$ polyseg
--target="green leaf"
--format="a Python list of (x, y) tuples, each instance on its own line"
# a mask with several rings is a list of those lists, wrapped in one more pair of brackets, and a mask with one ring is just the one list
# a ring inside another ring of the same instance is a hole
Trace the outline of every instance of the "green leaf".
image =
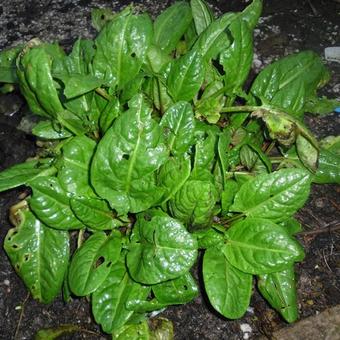
[(190, 175), (191, 169), (191, 161), (190, 156), (186, 155), (176, 157), (170, 157), (166, 163), (160, 168), (158, 175), (158, 183), (163, 190), (164, 188), (164, 195), (162, 199), (163, 203), (174, 197), (176, 193), (184, 184)]
[(107, 85), (120, 89), (131, 80), (135, 78), (139, 71), (146, 57), (147, 50), (151, 43), (152, 39), (152, 23), (150, 18), (147, 14), (137, 15), (122, 13), (108, 23), (99, 34), (95, 41), (96, 49), (96, 53), (93, 62), (93, 66), (94, 76), (105, 81)]
[[(43, 44), (32, 48), (25, 48), (21, 54), (18, 63), (18, 75), (20, 84), (22, 93), (30, 105), (30, 97), (33, 97), (36, 105), (30, 106), (31, 110), (35, 113), (55, 118), (60, 111), (61, 113), (64, 109), (59, 99), (57, 91), (51, 73), (51, 67), (53, 60), (51, 55), (46, 50), (46, 48)], [(41, 108), (36, 111), (35, 109), (37, 104)], [(27, 81), (26, 85), (23, 84)]]
[(114, 121), (120, 114), (120, 104), (117, 98), (114, 98), (113, 100), (108, 103), (107, 104), (104, 109), (101, 113), (99, 119), (99, 126), (101, 130), (103, 135), (104, 135), (109, 128), (110, 128)]
[(126, 304), (131, 300), (139, 299), (144, 301), (150, 292), (150, 288), (140, 285), (132, 280), (127, 273), (124, 261), (121, 258), (111, 269), (110, 273), (97, 289), (92, 293), (92, 312), (97, 323), (101, 325), (105, 333), (111, 333), (126, 324), (133, 316), (134, 312), (126, 308)]
[(69, 236), (67, 232), (50, 229), (43, 224), (28, 210), (24, 211), (20, 210), (16, 213), (19, 215), (20, 222), (17, 227), (9, 230), (4, 242), (4, 247), (7, 254), (16, 271), (32, 294), (33, 298), (45, 303), (50, 303), (60, 292), (66, 270), (68, 265), (69, 253)]
[(152, 286), (153, 292), (157, 300), (161, 303), (172, 305), (175, 304), (183, 304), (189, 302), (195, 298), (198, 294), (198, 288), (196, 283), (190, 273), (186, 273), (178, 278), (157, 284)]
[(205, 60), (216, 59), (218, 55), (229, 47), (231, 42), (226, 32), (226, 29), (236, 17), (236, 15), (232, 13), (227, 13), (222, 16), (214, 21), (201, 33), (193, 47), (193, 49), (197, 49), (204, 58)]
[(246, 21), (250, 29), (253, 30), (256, 25), (261, 14), (263, 5), (262, 4), (262, 0), (253, 0), (251, 4), (246, 7), (241, 13), (240, 16), (242, 20)]
[(175, 101), (189, 101), (193, 99), (197, 94), (203, 82), (205, 74), (205, 64), (201, 55), (197, 50), (192, 50), (173, 62), (170, 72), (167, 79), (167, 83), (168, 89), (171, 95)]
[(67, 230), (74, 229), (79, 229), (83, 228), (82, 223), (76, 218), (71, 209), (69, 203), (70, 194), (63, 190), (57, 178), (53, 177), (39, 177), (34, 180), (30, 181), (29, 184), (33, 191), (33, 195), (29, 201), (30, 207), (40, 220), (48, 226), (57, 229)]
[(224, 240), (224, 234), (218, 230), (213, 227), (211, 227), (207, 229), (194, 231), (193, 234), (197, 239), (199, 249), (206, 249), (223, 244)]
[(196, 32), (199, 35), (209, 26), (214, 19), (214, 16), (208, 4), (203, 0), (191, 0), (190, 3), (193, 18), (195, 26)]
[(340, 135), (338, 136), (328, 136), (320, 141), (320, 146), (324, 149), (328, 150), (328, 151), (340, 156)]
[(60, 168), (58, 172), (58, 179), (61, 186), (67, 192), (78, 195), (88, 195), (93, 196), (93, 190), (90, 186), (89, 179), (89, 170), (90, 164), (96, 145), (96, 143), (91, 139), (85, 136), (77, 136), (67, 141), (62, 148), (62, 157), (60, 163)]
[(301, 223), (294, 218), (295, 217), (291, 217), (286, 220), (281, 222), (279, 225), (283, 227), (290, 235), (293, 235), (298, 233), (302, 231), (302, 227)]
[(18, 82), (18, 78), (16, 72), (16, 59), (18, 55), (23, 48), (24, 47), (20, 45), (18, 46), (3, 50), (0, 53), (0, 83), (16, 83)]
[(104, 201), (96, 198), (82, 197), (71, 197), (70, 201), (70, 205), (72, 210), (76, 216), (83, 224), (92, 229), (97, 230), (109, 230), (117, 227), (123, 225), (122, 222), (114, 218), (114, 214), (109, 208), (108, 204)]
[(195, 121), (193, 113), (190, 104), (182, 101), (175, 104), (168, 109), (163, 116), (159, 126), (163, 129), (163, 131), (168, 148), (172, 154), (177, 155), (175, 156), (181, 155), (188, 151), (189, 147), (194, 144), (194, 137)]
[(233, 204), (235, 196), (239, 189), (239, 184), (235, 181), (230, 179), (226, 181), (224, 188), (224, 190), (221, 195), (221, 200), (222, 212), (224, 213), (228, 213), (230, 209), (230, 206)]
[(306, 168), (310, 169), (314, 172), (317, 168), (318, 158), (319, 154), (318, 149), (315, 148), (308, 140), (308, 139), (301, 135), (298, 135), (298, 136), (296, 140), (296, 147), (298, 156), (301, 161), (306, 167)]
[(249, 305), (252, 291), (252, 275), (240, 271), (229, 263), (222, 252), (219, 248), (210, 248), (205, 251), (203, 262), (203, 272), (204, 286), (210, 302), (215, 309), (224, 316), (230, 319), (234, 319), (242, 317), (245, 313)]
[(297, 54), (291, 55), (284, 58), (271, 64), (262, 70), (255, 80), (250, 91), (252, 95), (268, 103), (272, 104), (285, 110), (297, 117), (301, 117), (304, 112), (304, 105), (306, 101), (315, 96), (316, 91), (319, 86), (327, 81), (329, 74), (319, 56), (310, 51), (305, 51)]
[(49, 121), (41, 121), (37, 124), (36, 124), (32, 130), (32, 134), (42, 139), (64, 139), (72, 136), (72, 133), (65, 129), (61, 126), (59, 126), (52, 121), (48, 120)]
[(67, 325), (62, 325), (58, 327), (54, 328), (48, 328), (42, 329), (37, 332), (34, 337), (34, 340), (54, 340), (59, 338), (64, 335), (69, 334), (80, 332), (83, 330), (80, 326), (76, 325), (69, 324)]
[(26, 163), (17, 164), (0, 172), (0, 192), (17, 187), (21, 185), (27, 185), (29, 181), (33, 180), (38, 177), (42, 176), (51, 175), (57, 171), (51, 164), (51, 159), (41, 160), (33, 160), (25, 162)]
[(281, 169), (281, 170), (268, 174), (259, 175), (252, 180), (243, 184), (235, 197), (234, 204), (230, 207), (230, 211), (239, 212), (251, 217), (260, 217), (269, 219), (278, 222), (283, 221), (293, 214), (304, 205), (308, 197), (310, 189), (310, 176), (308, 172), (302, 169)]
[(335, 183), (340, 184), (340, 155), (329, 151), (325, 149), (321, 149), (318, 162), (318, 168), (315, 174), (311, 180), (315, 183), (321, 184), (328, 183)]
[(290, 236), (286, 230), (269, 220), (257, 218), (248, 218), (244, 220), (236, 223), (226, 232), (227, 242), (222, 250), (231, 264), (243, 272), (254, 274), (260, 274), (276, 272), (285, 269), (287, 266), (303, 259), (304, 255), (302, 247), (293, 239)]
[(76, 74), (72, 74), (62, 73), (60, 74), (54, 74), (54, 77), (60, 79), (64, 84), (65, 88), (64, 93), (67, 99), (73, 98), (82, 95), (95, 89), (99, 87), (103, 84), (103, 80), (90, 75)]
[(97, 232), (89, 237), (85, 242), (75, 253), (70, 264), (68, 278), (71, 291), (78, 296), (85, 296), (95, 291), (104, 281), (109, 274), (111, 270), (116, 264), (119, 258), (121, 250), (121, 238), (119, 233), (115, 233), (110, 236), (106, 236), (105, 232)]
[(305, 107), (304, 108), (306, 112), (318, 115), (323, 115), (331, 113), (335, 110), (335, 108), (340, 106), (340, 101), (335, 99), (329, 99), (325, 97), (319, 97), (321, 98), (316, 97), (312, 97), (305, 103)]
[(197, 254), (197, 244), (196, 240), (185, 228), (181, 223), (161, 212), (157, 213), (149, 214), (142, 214), (138, 216), (137, 225), (133, 232), (133, 237), (127, 257), (127, 264), (129, 272), (134, 280), (146, 284), (154, 284), (176, 278), (188, 272), (196, 260)]
[(140, 94), (129, 102), (130, 109), (116, 119), (113, 125), (107, 132), (98, 145), (96, 152), (93, 158), (91, 172), (91, 182), (99, 196), (108, 200), (111, 207), (117, 210), (120, 215), (130, 211), (134, 213), (148, 209), (158, 201), (163, 193), (156, 185), (155, 172), (167, 159), (167, 152), (165, 146), (161, 142), (161, 129), (157, 123), (151, 118), (151, 111), (145, 104)]
[(258, 281), (258, 287), (260, 292), (273, 308), (278, 311), (287, 322), (291, 323), (297, 320), (298, 316), (297, 296), (296, 289), (295, 275), (293, 266), (291, 266), (279, 272), (261, 275)]
[(138, 323), (128, 324), (123, 326), (117, 330), (114, 330), (112, 337), (112, 339), (117, 340), (151, 340), (148, 323), (147, 321), (145, 321)]
[(97, 31), (101, 31), (101, 30), (105, 25), (108, 21), (112, 20), (117, 14), (112, 12), (112, 10), (107, 8), (94, 8), (91, 12), (91, 21), (92, 25)]
[(176, 2), (176, 3), (169, 7), (159, 15), (156, 19), (154, 23), (154, 44), (159, 46), (165, 53), (169, 54), (173, 50), (174, 50), (183, 35), (187, 29), (192, 20), (192, 16), (190, 6), (185, 1)]
[(214, 213), (214, 209), (218, 196), (215, 186), (210, 181), (188, 180), (176, 194), (174, 198), (169, 201), (169, 207), (172, 215), (184, 223), (189, 226), (206, 226), (211, 222)]
[(221, 52), (219, 61), (222, 66), (225, 73), (224, 77), (225, 87), (225, 91), (228, 93), (236, 93), (240, 91), (243, 85), (246, 80), (252, 65), (253, 57), (253, 44), (252, 33), (247, 22), (243, 20), (239, 17), (230, 24), (229, 29), (233, 38), (232, 43), (229, 48)]

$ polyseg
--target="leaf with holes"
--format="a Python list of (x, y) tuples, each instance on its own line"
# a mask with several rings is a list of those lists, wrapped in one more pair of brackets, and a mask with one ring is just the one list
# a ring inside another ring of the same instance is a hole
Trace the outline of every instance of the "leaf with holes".
[(121, 248), (121, 238), (119, 233), (114, 233), (110, 236), (106, 236), (105, 232), (97, 232), (88, 238), (85, 242), (75, 253), (70, 264), (68, 278), (70, 289), (75, 295), (82, 296), (88, 295), (97, 289), (110, 273), (111, 269), (119, 259)]
[(127, 257), (127, 266), (132, 277), (136, 281), (145, 284), (155, 284), (179, 277), (188, 272), (195, 261), (197, 256), (197, 241), (185, 228), (181, 223), (162, 212), (157, 212), (141, 214), (138, 217), (137, 224), (133, 232), (132, 240)]
[(234, 319), (242, 317), (245, 313), (249, 305), (252, 291), (252, 275), (240, 271), (229, 263), (222, 252), (221, 249), (213, 247), (206, 250), (203, 260), (203, 272), (204, 286), (210, 302), (215, 309), (224, 316), (230, 319)]
[(42, 223), (28, 210), (20, 210), (16, 213), (19, 214), (20, 223), (16, 228), (10, 229), (6, 236), (4, 244), (4, 248), (9, 258), (17, 273), (22, 279), (34, 298), (44, 303), (50, 303), (60, 292), (63, 283), (69, 260), (69, 236), (67, 232), (49, 228)]
[(260, 175), (253, 179), (243, 184), (234, 199), (234, 203), (230, 208), (231, 211), (240, 212), (249, 217), (259, 217), (269, 219), (278, 222), (283, 221), (293, 214), (304, 205), (309, 195), (311, 179), (309, 174), (306, 170), (300, 169), (282, 169), (273, 173)]
[(236, 223), (226, 232), (227, 241), (225, 245), (222, 249), (228, 261), (234, 266), (245, 273), (258, 274), (262, 274), (276, 272), (282, 270), (297, 261), (301, 261), (304, 257), (304, 253), (302, 248), (298, 242), (291, 237), (285, 229), (269, 220), (257, 218), (248, 218), (244, 220)]

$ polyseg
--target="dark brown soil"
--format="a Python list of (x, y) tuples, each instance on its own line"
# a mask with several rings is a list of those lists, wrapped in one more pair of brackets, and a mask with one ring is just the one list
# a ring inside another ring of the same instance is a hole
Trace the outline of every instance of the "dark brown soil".
[[(315, 186), (307, 205), (297, 214), (297, 218), (303, 223), (306, 233), (299, 237), (306, 251), (306, 259), (297, 266), (299, 307), (301, 319), (316, 314), (332, 306), (340, 304), (340, 241), (339, 226), (340, 190), (338, 186), (329, 185)], [(285, 0), (267, 0), (264, 9), (263, 18), (255, 33), (256, 51), (257, 62), (255, 66), (255, 71), (279, 57), (298, 50), (311, 49), (321, 54), (326, 46), (340, 46), (339, 35), (339, 21), (340, 5), (338, 1), (328, 0)], [(110, 337), (101, 333), (93, 321), (89, 309), (89, 303), (84, 299), (76, 299), (66, 305), (60, 297), (52, 304), (46, 306), (36, 302), (28, 295), (24, 286), (13, 270), (2, 248), (0, 250), (0, 339), (33, 339), (36, 332), (41, 328), (54, 327), (63, 324), (76, 324), (93, 333), (84, 332), (62, 337), (65, 339), (109, 339)], [(54, 0), (48, 1), (20, 1), (16, 0), (0, 7), (0, 49), (29, 39), (33, 36), (50, 39), (49, 33), (56, 31), (56, 40), (61, 40), (66, 48), (77, 38), (76, 27), (83, 24), (75, 25), (79, 12), (84, 15), (86, 26), (89, 22), (89, 10), (91, 1), (77, 0), (72, 3)], [(241, 320), (227, 320), (216, 314), (207, 304), (204, 296), (185, 306), (171, 307), (162, 314), (174, 322), (176, 339), (243, 339), (246, 334), (241, 331), (241, 324), (249, 324), (252, 330), (249, 336), (254, 338), (261, 335), (271, 336), (273, 332), (286, 326), (277, 313), (270, 308), (255, 290), (249, 310)], [(35, 145), (32, 137), (16, 129), (26, 109), (18, 95), (0, 96), (0, 170), (23, 161), (28, 157), (34, 155)], [(8, 208), (17, 201), (26, 188), (21, 188), (0, 194), (0, 240), (1, 244), (10, 226), (8, 219)], [(307, 125), (321, 138), (331, 134), (339, 134), (339, 115), (333, 114), (323, 118), (307, 117)], [(324, 92), (330, 96), (340, 97), (340, 64), (327, 63), (334, 77)], [(245, 1), (232, 0), (228, 1), (222, 0), (210, 2), (222, 11), (239, 10), (245, 6)], [(59, 20), (58, 25), (51, 21), (49, 28), (37, 25), (49, 14)], [(140, 1), (155, 13), (158, 1)], [(120, 8), (124, 1), (110, 3), (111, 7)], [(107, 1), (93, 1), (97, 5), (108, 5)], [(74, 13), (74, 21), (67, 15), (68, 11)], [(91, 36), (92, 30), (87, 30), (84, 35)], [(165, 6), (170, 0), (160, 4)]]

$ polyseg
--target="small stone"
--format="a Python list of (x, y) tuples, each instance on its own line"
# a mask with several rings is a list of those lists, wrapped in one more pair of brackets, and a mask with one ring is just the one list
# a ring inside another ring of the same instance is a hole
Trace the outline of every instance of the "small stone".
[(308, 305), (314, 305), (314, 301), (312, 300), (308, 300), (306, 301)]
[(4, 285), (9, 286), (10, 285), (10, 281), (7, 279), (6, 278), (3, 282)]

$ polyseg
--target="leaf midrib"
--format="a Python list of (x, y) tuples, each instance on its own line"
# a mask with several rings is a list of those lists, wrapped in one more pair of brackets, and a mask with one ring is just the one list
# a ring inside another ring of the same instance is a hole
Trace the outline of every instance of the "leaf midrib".
[(249, 249), (258, 250), (275, 253), (290, 254), (292, 253), (288, 251), (283, 250), (285, 249), (266, 248), (257, 246), (252, 244), (246, 243), (244, 243), (237, 241), (229, 239), (227, 244), (226, 245), (230, 247), (231, 246), (232, 248), (233, 244), (240, 248), (245, 248)]

